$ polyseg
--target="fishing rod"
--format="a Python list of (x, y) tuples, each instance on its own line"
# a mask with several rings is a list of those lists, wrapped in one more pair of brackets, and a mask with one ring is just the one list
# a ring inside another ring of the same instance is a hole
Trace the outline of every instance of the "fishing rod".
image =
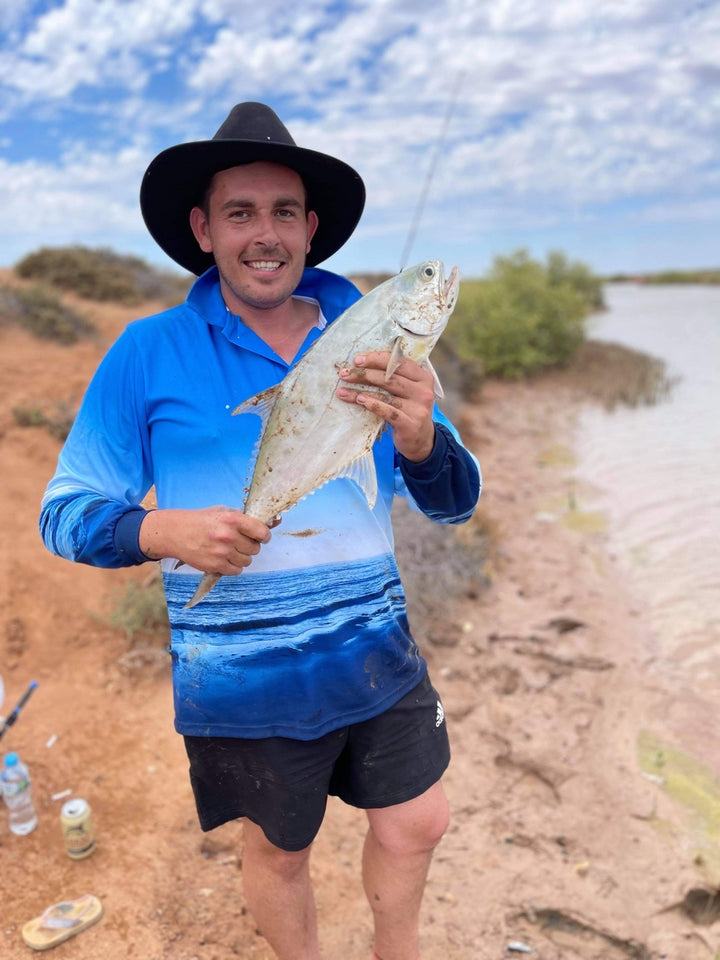
[(440, 157), (450, 122), (452, 118), (459, 95), (465, 71), (461, 70), (458, 75), (449, 101), (441, 130), (436, 144), (434, 153), (419, 197), (401, 258), (400, 272), (405, 269), (411, 248), (413, 244), (424, 208)]
[(32, 693), (38, 685), (37, 681), (32, 681), (25, 692), (9, 715), (0, 726), (0, 740), (4, 734), (16, 721), (20, 712), (25, 705)]

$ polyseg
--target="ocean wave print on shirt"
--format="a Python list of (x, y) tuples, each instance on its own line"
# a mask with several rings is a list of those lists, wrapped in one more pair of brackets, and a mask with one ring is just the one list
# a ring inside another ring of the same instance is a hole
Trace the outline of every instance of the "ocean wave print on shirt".
[(172, 647), (176, 702), (176, 726), (179, 732), (196, 735), (237, 736), (290, 736), (305, 739), (318, 736), (338, 726), (375, 715), (405, 694), (426, 671), (408, 627), (403, 593), (394, 558), (389, 554), (340, 566), (324, 565), (301, 571), (282, 571), (225, 578), (203, 603), (187, 611), (184, 606), (194, 589), (196, 578), (180, 574), (165, 573), (165, 584), (172, 629)]

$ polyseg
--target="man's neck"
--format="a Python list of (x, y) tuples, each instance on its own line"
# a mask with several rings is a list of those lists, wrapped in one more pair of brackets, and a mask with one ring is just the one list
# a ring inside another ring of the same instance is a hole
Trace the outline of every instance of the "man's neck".
[(318, 322), (318, 308), (316, 304), (292, 297), (277, 307), (265, 310), (249, 307), (242, 312), (242, 321), (288, 363), (292, 362), (308, 333)]

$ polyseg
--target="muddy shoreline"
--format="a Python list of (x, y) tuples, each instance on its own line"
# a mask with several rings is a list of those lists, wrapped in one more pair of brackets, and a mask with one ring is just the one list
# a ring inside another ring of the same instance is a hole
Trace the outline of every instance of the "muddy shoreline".
[[(686, 836), (681, 808), (639, 764), (638, 735), (653, 724), (655, 693), (648, 665), (656, 654), (643, 605), (630, 595), (574, 480), (572, 450), (579, 393), (562, 378), (549, 377), (532, 384), (485, 384), (478, 399), (459, 408), (459, 426), (483, 465), (485, 485), (477, 520), (438, 541), (426, 526), (410, 534), (408, 584), (414, 626), (448, 717), (454, 759), (445, 780), (454, 818), (432, 866), (423, 913), (423, 960), (492, 960), (517, 954), (508, 947), (521, 944), (542, 960), (713, 959), (720, 946), (712, 910), (688, 910), (690, 891), (711, 889), (712, 878)], [(11, 960), (31, 955), (20, 939), (21, 926), (57, 900), (93, 893), (102, 900), (106, 915), (94, 927), (55, 949), (54, 957), (78, 960), (225, 960), (272, 956), (245, 909), (242, 886), (242, 826), (234, 823), (203, 836), (197, 826), (181, 740), (173, 731), (168, 656), (149, 639), (133, 642), (107, 625), (107, 600), (120, 585), (144, 581), (149, 570), (106, 571), (81, 568), (48, 555), (36, 534), (38, 503), (60, 445), (47, 431), (19, 427), (11, 413), (16, 406), (58, 402), (80, 392), (106, 346), (101, 341), (68, 348), (39, 343), (20, 331), (3, 330), (0, 417), (3, 523), (0, 531), (2, 662), (7, 710), (33, 678), (40, 682), (19, 723), (3, 738), (3, 750), (17, 749), (31, 768), (40, 823), (34, 834), (19, 839), (0, 826), (3, 902), (0, 953)], [(312, 859), (323, 947), (328, 960), (366, 960), (372, 940), (359, 874), (364, 815), (332, 801)], [(95, 817), (98, 850), (85, 861), (71, 862), (63, 851), (57, 794), (67, 789), (90, 800)], [(107, 344), (132, 316), (126, 308), (90, 306)]]

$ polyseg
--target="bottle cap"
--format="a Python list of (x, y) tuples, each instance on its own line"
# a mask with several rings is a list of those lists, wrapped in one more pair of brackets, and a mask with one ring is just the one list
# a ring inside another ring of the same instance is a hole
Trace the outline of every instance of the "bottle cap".
[(5, 766), (9, 767), (14, 766), (18, 764), (19, 760), (17, 753), (12, 752), (5, 755)]

